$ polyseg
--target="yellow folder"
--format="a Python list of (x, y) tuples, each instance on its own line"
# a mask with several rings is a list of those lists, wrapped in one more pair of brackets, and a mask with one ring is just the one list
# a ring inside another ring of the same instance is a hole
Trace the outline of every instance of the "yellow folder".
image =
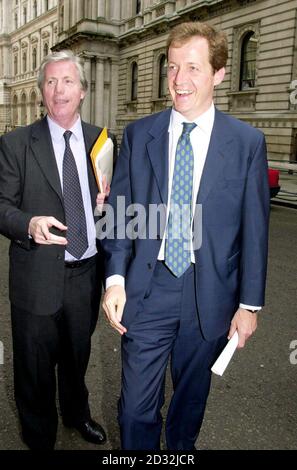
[(103, 192), (102, 183), (102, 177), (105, 176), (108, 184), (112, 183), (111, 182), (113, 171), (113, 158), (114, 146), (112, 140), (108, 135), (106, 126), (105, 126), (96, 141), (92, 149), (90, 154), (93, 167), (96, 179), (97, 184), (100, 192)]

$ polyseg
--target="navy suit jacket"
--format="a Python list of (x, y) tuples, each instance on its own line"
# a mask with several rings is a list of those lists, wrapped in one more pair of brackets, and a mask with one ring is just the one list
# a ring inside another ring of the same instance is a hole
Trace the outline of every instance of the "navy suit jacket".
[[(202, 204), (202, 243), (200, 248), (195, 250), (195, 285), (199, 319), (204, 337), (209, 340), (219, 337), (229, 329), (230, 322), (240, 303), (258, 306), (264, 305), (264, 298), (267, 258), (269, 211), (269, 191), (265, 140), (262, 132), (216, 109), (214, 124), (196, 203)], [(125, 218), (117, 216), (123, 215), (123, 208), (117, 213), (117, 196), (125, 196), (125, 208), (132, 204), (141, 204), (149, 215), (149, 204), (167, 204), (168, 184), (168, 129), (171, 109), (139, 120), (128, 125), (124, 133), (121, 149), (113, 180), (109, 201), (119, 221), (115, 225), (115, 239), (106, 238), (103, 242), (106, 255), (106, 277), (116, 274), (125, 276), (127, 300), (122, 321), (128, 329), (135, 314), (140, 308), (149, 288), (164, 232), (164, 227), (158, 227), (157, 236), (149, 238), (147, 217), (141, 227), (137, 227), (142, 234), (134, 240), (127, 236), (123, 237), (124, 230), (131, 227), (131, 218), (128, 213)]]

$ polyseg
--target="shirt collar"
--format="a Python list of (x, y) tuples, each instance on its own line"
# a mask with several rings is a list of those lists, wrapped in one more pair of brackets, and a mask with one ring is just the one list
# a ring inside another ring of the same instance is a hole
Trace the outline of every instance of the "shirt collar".
[(201, 115), (197, 118), (192, 121), (190, 121), (183, 116), (183, 115), (172, 108), (169, 126), (168, 131), (171, 132), (181, 127), (183, 122), (195, 122), (198, 128), (202, 130), (206, 134), (210, 134), (213, 126), (215, 114), (215, 108), (213, 102), (208, 109)]
[[(54, 141), (58, 142), (62, 140), (63, 139), (64, 141), (63, 133), (64, 135), (65, 129), (64, 128), (60, 126), (47, 115), (47, 119), (51, 136)], [(73, 126), (69, 129), (73, 134), (73, 135), (77, 141), (78, 141), (83, 138), (83, 134), (81, 120), (80, 116), (79, 115), (76, 121)]]

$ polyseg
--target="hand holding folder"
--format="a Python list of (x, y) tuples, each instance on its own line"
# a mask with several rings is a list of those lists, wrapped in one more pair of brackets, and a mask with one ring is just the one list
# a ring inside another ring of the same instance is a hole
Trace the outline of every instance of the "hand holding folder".
[(99, 191), (100, 192), (104, 192), (103, 183), (103, 176), (105, 176), (107, 184), (110, 185), (112, 177), (113, 171), (113, 159), (114, 145), (112, 139), (108, 135), (106, 127), (105, 127), (100, 134), (93, 147), (90, 155)]

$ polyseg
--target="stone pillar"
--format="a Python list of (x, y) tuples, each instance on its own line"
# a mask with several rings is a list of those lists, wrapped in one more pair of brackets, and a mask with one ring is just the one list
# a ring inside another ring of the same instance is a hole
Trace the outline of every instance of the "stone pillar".
[(84, 5), (83, 0), (77, 0), (77, 14), (76, 16), (77, 20), (75, 21), (79, 22), (83, 17), (84, 19)]
[(97, 20), (97, 0), (92, 0), (91, 9), (91, 18), (95, 20), (96, 18)]
[(84, 57), (84, 67), (86, 78), (88, 82), (88, 87), (87, 94), (86, 94), (82, 108), (82, 118), (87, 122), (91, 122), (91, 58), (89, 57)]
[(10, 68), (11, 58), (9, 49), (7, 45), (4, 45), (3, 48), (3, 70), (2, 68), (3, 77), (6, 78), (15, 73), (10, 74), (9, 69)]
[(70, 15), (69, 0), (64, 0), (64, 10), (63, 27), (64, 31), (67, 31), (69, 28), (70, 19)]
[(126, 3), (122, 2), (121, 3), (121, 19), (123, 20), (127, 19), (129, 15), (128, 14), (127, 7)]
[(117, 0), (111, 0), (111, 13), (110, 11), (111, 16), (111, 20), (120, 20), (121, 18), (121, 1)]
[(95, 92), (95, 100), (94, 104), (95, 108), (95, 125), (102, 126), (103, 128), (104, 122), (104, 59), (100, 58), (97, 58), (96, 63), (96, 77), (95, 81), (96, 85)]
[(105, 0), (97, 0), (97, 8), (98, 6), (97, 11), (98, 17), (102, 17), (105, 18)]
[[(7, 23), (9, 12), (8, 14), (7, 7), (7, 1), (3, 1), (5, 2), (2, 2), (2, 11), (0, 11), (0, 13), (2, 16), (2, 28), (0, 32), (1, 34), (5, 33), (3, 34), (7, 33)], [(14, 21), (14, 18), (13, 19)]]
[(70, 24), (69, 22), (70, 26), (71, 27), (76, 24), (77, 6), (77, 0), (72, 0), (72, 1), (70, 5), (70, 20), (69, 18)]
[(117, 107), (118, 101), (117, 103), (118, 93), (118, 70), (119, 68), (117, 59), (112, 59), (111, 66), (111, 76), (110, 97), (110, 126), (112, 131), (115, 132), (117, 127), (116, 123), (117, 111)]

